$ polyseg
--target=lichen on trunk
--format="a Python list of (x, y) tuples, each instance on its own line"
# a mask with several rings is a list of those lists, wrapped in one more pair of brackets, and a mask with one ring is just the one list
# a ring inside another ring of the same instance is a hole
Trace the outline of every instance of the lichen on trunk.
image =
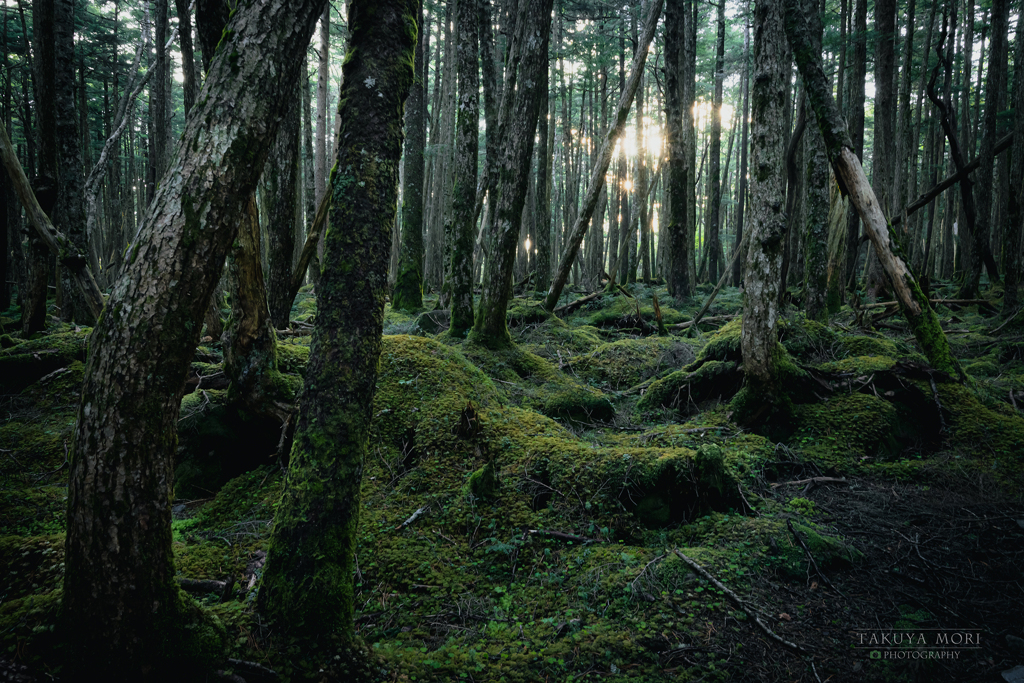
[(377, 377), (392, 226), (396, 211), (398, 167), (402, 141), (402, 111), (413, 77), (414, 52), (419, 16), (415, 0), (354, 1), (349, 8), (350, 39), (338, 114), (341, 124), (337, 162), (331, 177), (332, 205), (330, 227), (325, 239), (325, 264), (318, 287), (318, 311), (285, 490), (279, 505), (258, 601), (259, 609), (284, 632), (296, 634), (336, 634), (344, 643), (353, 640), (353, 553), (359, 514), (361, 477)]

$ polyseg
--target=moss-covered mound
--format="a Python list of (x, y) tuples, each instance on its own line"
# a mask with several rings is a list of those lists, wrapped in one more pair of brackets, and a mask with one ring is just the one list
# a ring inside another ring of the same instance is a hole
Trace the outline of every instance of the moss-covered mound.
[(695, 356), (692, 346), (676, 337), (647, 337), (639, 339), (625, 339), (601, 345), (592, 351), (569, 360), (570, 367), (579, 377), (597, 386), (617, 391), (632, 387), (648, 379), (682, 367), (693, 361)]
[(86, 358), (88, 338), (92, 328), (73, 328), (69, 330), (39, 336), (7, 348), (0, 348), (0, 393), (17, 393), (47, 375), (76, 361), (84, 362)]
[[(603, 328), (657, 328), (657, 321), (652, 299), (644, 296), (643, 300), (619, 295), (613, 297), (609, 295), (602, 299), (600, 309), (593, 304), (589, 307), (594, 310), (580, 317), (585, 324)], [(660, 303), (660, 309), (663, 323), (667, 325), (682, 322), (688, 317), (673, 308)], [(663, 303), (668, 298), (661, 298)]]
[(613, 405), (603, 393), (558, 369), (548, 360), (515, 345), (493, 350), (478, 344), (466, 343), (461, 348), (466, 357), (487, 375), (498, 382), (502, 392), (513, 404), (532, 409), (550, 417), (589, 424), (610, 420), (616, 414)]
[(573, 356), (589, 353), (604, 343), (597, 328), (584, 325), (571, 327), (556, 317), (552, 317), (539, 324), (522, 326), (511, 330), (513, 339), (524, 349), (551, 361), (563, 363)]

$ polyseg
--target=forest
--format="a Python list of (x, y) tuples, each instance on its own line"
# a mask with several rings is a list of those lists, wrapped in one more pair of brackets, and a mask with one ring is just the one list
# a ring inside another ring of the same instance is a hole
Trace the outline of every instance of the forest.
[(2, 0), (0, 114), (0, 681), (406, 681), (886, 681), (1024, 681), (1024, 303), (1020, 298), (1024, 193), (1024, 1), (991, 0)]

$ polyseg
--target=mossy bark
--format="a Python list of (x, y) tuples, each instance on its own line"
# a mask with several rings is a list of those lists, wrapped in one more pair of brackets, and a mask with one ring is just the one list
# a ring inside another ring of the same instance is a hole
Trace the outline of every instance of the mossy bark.
[(283, 329), (289, 326), (294, 294), (291, 290), (296, 237), (295, 233), (296, 213), (299, 206), (299, 166), (300, 98), (298, 88), (294, 89), (285, 96), (289, 103), (276, 138), (270, 159), (266, 163), (262, 180), (267, 196), (269, 208), (267, 215), (267, 283), (266, 294), (272, 325), (278, 329)]
[(808, 34), (807, 22), (799, 0), (785, 0), (785, 29), (827, 149), (828, 156), (841, 187), (857, 210), (915, 338), (933, 367), (963, 379), (964, 375), (959, 363), (953, 355), (937, 317), (903, 259), (899, 246), (892, 240), (888, 223), (854, 153), (846, 125), (837, 108), (821, 66), (820, 53), (815, 50)]
[(473, 259), (479, 125), (478, 32), (478, 10), (469, 0), (461, 0), (456, 7), (458, 98), (456, 136), (454, 157), (455, 171), (452, 216), (447, 232), (446, 282), (450, 289), (451, 322), (448, 335), (462, 339), (473, 325)]
[(744, 274), (745, 295), (742, 322), (741, 344), (745, 378), (749, 391), (761, 401), (770, 402), (779, 392), (774, 358), (778, 335), (778, 304), (785, 231), (785, 199), (782, 190), (784, 139), (784, 109), (786, 97), (788, 61), (781, 4), (771, 0), (761, 0), (755, 7), (754, 72), (751, 96), (751, 155), (749, 243)]
[(423, 308), (422, 296), (424, 248), (423, 241), (423, 212), (424, 152), (427, 122), (425, 89), (427, 69), (424, 65), (424, 41), (427, 36), (422, 31), (415, 50), (415, 61), (416, 77), (410, 89), (405, 111), (405, 133), (403, 181), (402, 228), (398, 270), (392, 298), (392, 308), (412, 312)]
[(684, 145), (683, 118), (683, 109), (680, 80), (687, 5), (680, 0), (667, 0), (665, 11), (666, 101), (668, 162), (666, 185), (669, 207), (666, 230), (668, 242), (666, 278), (670, 295), (678, 297), (691, 295), (693, 285), (689, 266), (692, 247), (687, 231), (687, 184), (690, 171)]
[(257, 606), (284, 631), (293, 634), (337, 634), (344, 642), (353, 640), (353, 556), (359, 513), (361, 476), (372, 412), (381, 342), (391, 231), (396, 211), (399, 158), (401, 154), (403, 106), (414, 74), (414, 53), (419, 17), (416, 0), (354, 1), (349, 8), (350, 37), (338, 113), (341, 123), (337, 163), (331, 177), (332, 205), (330, 227), (325, 239), (325, 264), (318, 287), (318, 311), (285, 490), (277, 514)]
[[(1014, 314), (1019, 302), (1018, 288), (1021, 276), (1021, 262), (1022, 258), (1020, 246), (1022, 223), (1024, 223), (1024, 69), (1016, 68), (1014, 76), (1013, 98), (1014, 120), (1014, 140), (1011, 153), (1008, 213), (1008, 223), (1003, 241), (1004, 295), (1002, 315), (1006, 316)], [(1015, 64), (1019, 65), (1024, 64), (1024, 40), (1016, 39)], [(1018, 36), (1024, 35), (1024, 13), (1019, 13), (1016, 31)]]
[[(804, 306), (807, 317), (819, 321), (827, 320), (826, 294), (828, 287), (828, 260), (830, 202), (829, 191), (829, 168), (823, 139), (816, 126), (810, 126), (803, 135), (805, 170), (804, 201)], [(811, 38), (816, 48), (820, 51), (822, 42), (822, 22), (815, 3), (813, 7), (806, 3)], [(805, 115), (810, 118), (814, 115), (808, 105)]]
[(494, 194), (494, 222), (490, 237), (482, 293), (471, 338), (489, 346), (498, 346), (511, 343), (506, 321), (507, 304), (511, 294), (511, 283), (529, 177), (529, 171), (544, 79), (539, 76), (547, 66), (552, 0), (525, 0), (519, 15), (525, 15), (524, 23), (516, 29), (517, 45), (512, 46), (516, 56), (515, 74), (507, 75), (504, 102), (498, 129), (505, 135), (500, 142), (499, 156), (492, 168), (497, 169), (497, 178), (491, 190)]
[(144, 672), (190, 655), (182, 640), (198, 644), (207, 628), (197, 629), (193, 609), (174, 585), (170, 500), (180, 401), (206, 309), (232, 241), (242, 208), (253, 190), (274, 138), (287, 93), (299, 76), (299, 65), (324, 2), (313, 0), (241, 1), (233, 14), (202, 92), (180, 142), (176, 159), (160, 184), (125, 266), (92, 335), (70, 465), (62, 622), (76, 655), (76, 671), (93, 680), (141, 680)]

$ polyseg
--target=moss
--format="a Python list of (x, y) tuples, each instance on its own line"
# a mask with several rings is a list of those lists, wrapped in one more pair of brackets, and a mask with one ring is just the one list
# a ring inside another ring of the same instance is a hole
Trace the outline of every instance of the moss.
[(843, 346), (849, 355), (854, 356), (884, 356), (893, 358), (899, 357), (900, 354), (895, 344), (891, 341), (883, 337), (855, 336), (844, 336), (841, 340)]
[(697, 353), (696, 360), (691, 364), (690, 369), (695, 369), (695, 367), (708, 361), (731, 361), (738, 362), (742, 361), (741, 339), (742, 327), (742, 318), (736, 318), (723, 326), (709, 338), (707, 344)]
[(489, 462), (472, 473), (467, 480), (463, 490), (463, 495), (471, 495), (474, 500), (487, 501), (493, 501), (497, 493), (498, 487), (498, 477), (493, 462)]
[(679, 368), (694, 360), (695, 354), (690, 345), (676, 338), (668, 337), (649, 337), (640, 339), (626, 339), (601, 345), (589, 353), (569, 359), (568, 364), (577, 375), (593, 384), (615, 390), (623, 390), (667, 371)]
[[(637, 316), (638, 299), (621, 296), (613, 297), (610, 302), (582, 316), (582, 320), (588, 325), (604, 328), (612, 327), (623, 328), (637, 327), (639, 323)], [(640, 319), (651, 328), (655, 328), (657, 324), (657, 319), (653, 306), (653, 300), (645, 297), (644, 301), (639, 301)], [(676, 324), (685, 320), (686, 316), (673, 308), (661, 305), (662, 322), (667, 325)], [(603, 305), (610, 297), (607, 296), (600, 301)]]
[(278, 368), (280, 372), (298, 375), (304, 377), (306, 367), (309, 357), (309, 346), (293, 344), (284, 344), (278, 343), (276, 348)]
[(992, 377), (1000, 374), (1001, 370), (997, 364), (989, 360), (980, 360), (969, 364), (964, 367), (965, 371), (972, 376), (977, 377)]
[(859, 456), (895, 456), (901, 449), (896, 436), (901, 432), (896, 408), (887, 401), (869, 394), (855, 393), (833, 395), (826, 403), (795, 406), (795, 420), (800, 427), (796, 439), (797, 445), (805, 449), (824, 446), (828, 450), (844, 457), (855, 458)]
[(61, 586), (64, 570), (64, 536), (59, 534), (52, 534), (40, 536), (0, 536), (0, 595), (4, 595), (4, 602), (31, 595), (43, 595)]
[(840, 360), (821, 364), (818, 369), (826, 372), (844, 374), (869, 375), (876, 372), (882, 372), (890, 370), (896, 365), (896, 361), (891, 357), (881, 356), (855, 356)]
[[(821, 533), (805, 523), (793, 522), (793, 527), (801, 537), (820, 568), (824, 571), (849, 568), (864, 559), (863, 553), (840, 540)], [(805, 551), (783, 526), (777, 537), (780, 554), (776, 560), (778, 569), (785, 575), (793, 579), (805, 579), (808, 563)]]
[(956, 447), (980, 456), (994, 457), (1001, 460), (1001, 465), (994, 462), (993, 469), (1004, 468), (1016, 469), (1020, 467), (1020, 455), (1024, 450), (1024, 418), (999, 413), (984, 406), (975, 393), (969, 387), (956, 383), (938, 383), (937, 387), (941, 403), (946, 414), (950, 442)]
[(676, 371), (650, 385), (637, 405), (637, 411), (647, 411), (663, 407), (679, 409), (682, 413), (687, 413), (709, 400), (729, 397), (740, 388), (741, 376), (738, 371), (738, 362), (709, 360), (692, 372)]
[(510, 330), (526, 325), (530, 325), (542, 323), (554, 317), (553, 315), (543, 307), (542, 303), (529, 301), (517, 298), (509, 302), (507, 313), (507, 323)]
[(591, 352), (604, 343), (595, 327), (588, 326), (570, 327), (560, 319), (553, 317), (537, 325), (520, 326), (514, 330), (514, 340), (525, 350), (534, 353), (548, 360), (562, 362), (573, 356)]
[(0, 337), (0, 349), (9, 349), (23, 342), (23, 340), (19, 338), (14, 338), (9, 334), (2, 334)]
[(781, 342), (788, 352), (795, 357), (811, 360), (819, 360), (833, 357), (838, 349), (839, 336), (832, 328), (820, 322), (806, 318), (802, 313), (798, 313), (793, 320), (784, 321), (780, 336)]
[(31, 667), (44, 661), (50, 666), (59, 665), (64, 653), (59, 639), (58, 622), (62, 593), (62, 589), (56, 588), (47, 592), (4, 600), (0, 605), (0, 646), (6, 654), (18, 654), (18, 659)]
[(92, 328), (79, 328), (81, 329), (40, 336), (9, 348), (0, 349), (0, 390), (4, 393), (16, 393), (47, 375), (76, 361), (84, 362), (86, 358), (88, 338)]

